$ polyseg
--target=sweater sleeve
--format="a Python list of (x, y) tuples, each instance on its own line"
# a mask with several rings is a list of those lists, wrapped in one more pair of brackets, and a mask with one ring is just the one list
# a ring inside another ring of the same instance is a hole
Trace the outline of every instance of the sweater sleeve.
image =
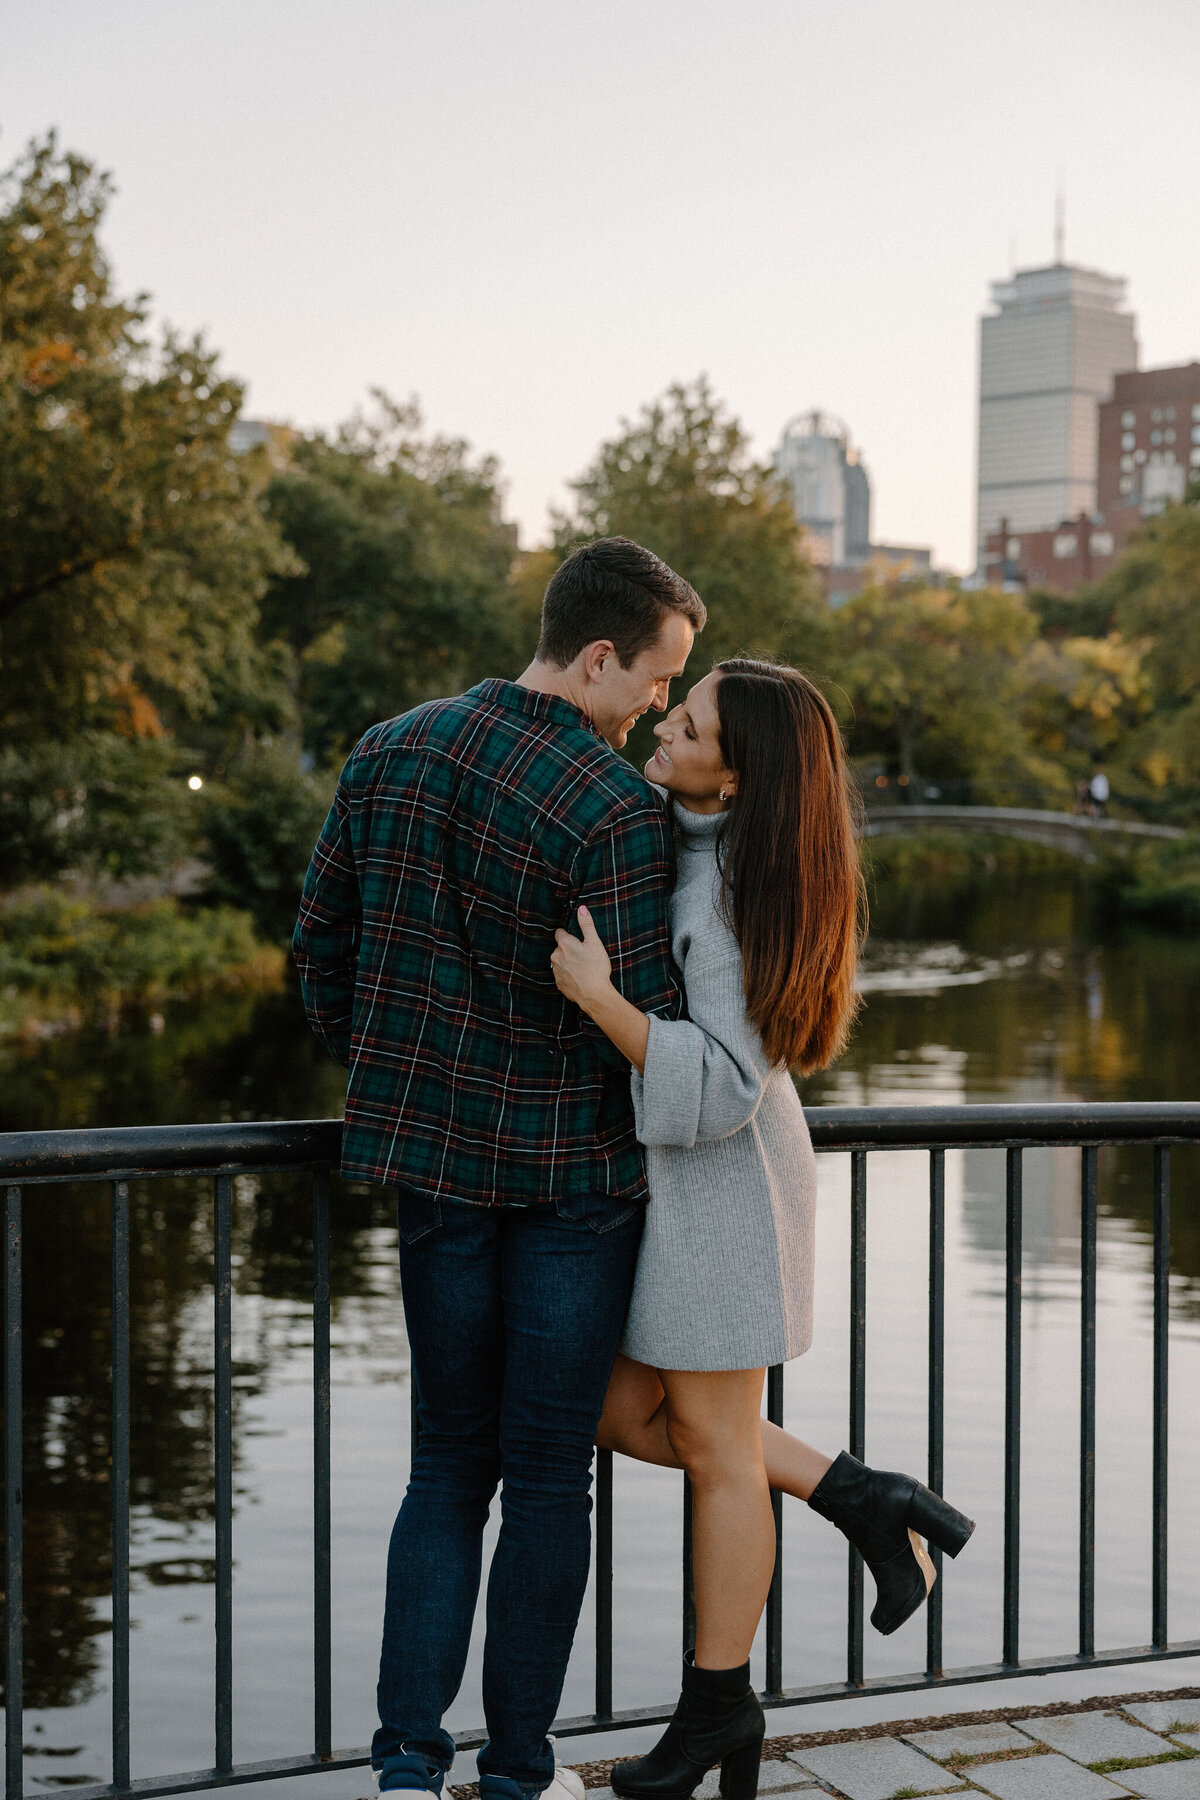
[(651, 1015), (644, 1074), (632, 1073), (632, 1088), (637, 1135), (642, 1144), (690, 1147), (698, 1141), (724, 1138), (741, 1129), (754, 1117), (771, 1073), (760, 1035), (746, 1015), (742, 959), (732, 942), (688, 955), (684, 969), (689, 1020), (673, 1021)]

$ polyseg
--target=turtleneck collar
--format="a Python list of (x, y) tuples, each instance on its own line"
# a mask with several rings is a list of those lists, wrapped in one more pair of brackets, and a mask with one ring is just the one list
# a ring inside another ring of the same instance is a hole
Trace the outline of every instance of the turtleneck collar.
[(672, 809), (676, 829), (686, 845), (690, 848), (702, 849), (714, 845), (721, 825), (725, 817), (725, 813), (700, 814), (675, 804)]

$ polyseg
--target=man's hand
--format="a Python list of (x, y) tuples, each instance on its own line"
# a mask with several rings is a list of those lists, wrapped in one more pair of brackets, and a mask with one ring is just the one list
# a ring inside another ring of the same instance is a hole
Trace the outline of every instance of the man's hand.
[(581, 940), (562, 928), (555, 933), (557, 947), (550, 957), (558, 990), (589, 1014), (612, 992), (611, 961), (586, 906), (579, 906), (577, 914), (582, 934)]

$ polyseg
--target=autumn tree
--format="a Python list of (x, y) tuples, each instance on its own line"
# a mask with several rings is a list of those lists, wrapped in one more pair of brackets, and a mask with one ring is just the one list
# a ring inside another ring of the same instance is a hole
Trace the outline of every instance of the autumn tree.
[(288, 648), (307, 751), (321, 760), (344, 753), (368, 725), (429, 698), (460, 691), (484, 675), (514, 673), (520, 635), (508, 583), (516, 532), (502, 517), (497, 465), (491, 457), (472, 458), (464, 441), (422, 434), (419, 410), (375, 392), (373, 406), (330, 436), (320, 433), (296, 443), (288, 467), (274, 478), (267, 493), (268, 513), (303, 565), (274, 579), (263, 602), (262, 633)]
[(688, 385), (676, 384), (600, 448), (590, 467), (572, 484), (575, 506), (556, 520), (554, 538), (560, 555), (583, 538), (622, 534), (648, 546), (693, 584), (708, 607), (709, 622), (697, 648), (698, 668), (739, 652), (810, 662), (824, 649), (825, 605), (792, 506), (772, 471), (752, 458), (746, 431), (701, 378)]
[(1020, 797), (1030, 783), (1066, 790), (1062, 770), (1033, 744), (1022, 722), (1021, 707), (1029, 679), (1026, 657), (1037, 635), (1037, 621), (1022, 595), (893, 582), (868, 586), (835, 615), (838, 646), (832, 669), (849, 700), (848, 738), (853, 756), (882, 755), (907, 777), (917, 774), (965, 779), (972, 784), (976, 800), (997, 802)]
[(227, 440), (243, 394), (201, 339), (149, 338), (146, 298), (117, 298), (99, 237), (112, 182), (82, 157), (61, 151), (53, 135), (31, 144), (0, 182), (0, 741), (26, 743), (99, 728), (133, 739), (158, 736), (172, 722), (214, 716), (225, 698), (269, 718), (287, 699), (261, 663), (255, 638), (256, 608), (269, 576), (294, 565), (258, 501), (268, 473), (265, 459), (234, 456)]

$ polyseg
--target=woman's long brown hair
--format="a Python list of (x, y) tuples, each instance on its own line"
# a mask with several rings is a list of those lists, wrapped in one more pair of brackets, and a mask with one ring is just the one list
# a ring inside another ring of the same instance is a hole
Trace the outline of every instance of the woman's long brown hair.
[(858, 1004), (854, 986), (857, 956), (866, 925), (866, 899), (855, 843), (851, 784), (839, 728), (826, 700), (807, 678), (792, 668), (741, 658), (720, 662), (716, 698), (722, 755), (739, 782), (720, 834), (721, 905), (743, 955), (748, 1012), (772, 1061), (797, 1067), (802, 1074), (826, 1066), (842, 1048)]

